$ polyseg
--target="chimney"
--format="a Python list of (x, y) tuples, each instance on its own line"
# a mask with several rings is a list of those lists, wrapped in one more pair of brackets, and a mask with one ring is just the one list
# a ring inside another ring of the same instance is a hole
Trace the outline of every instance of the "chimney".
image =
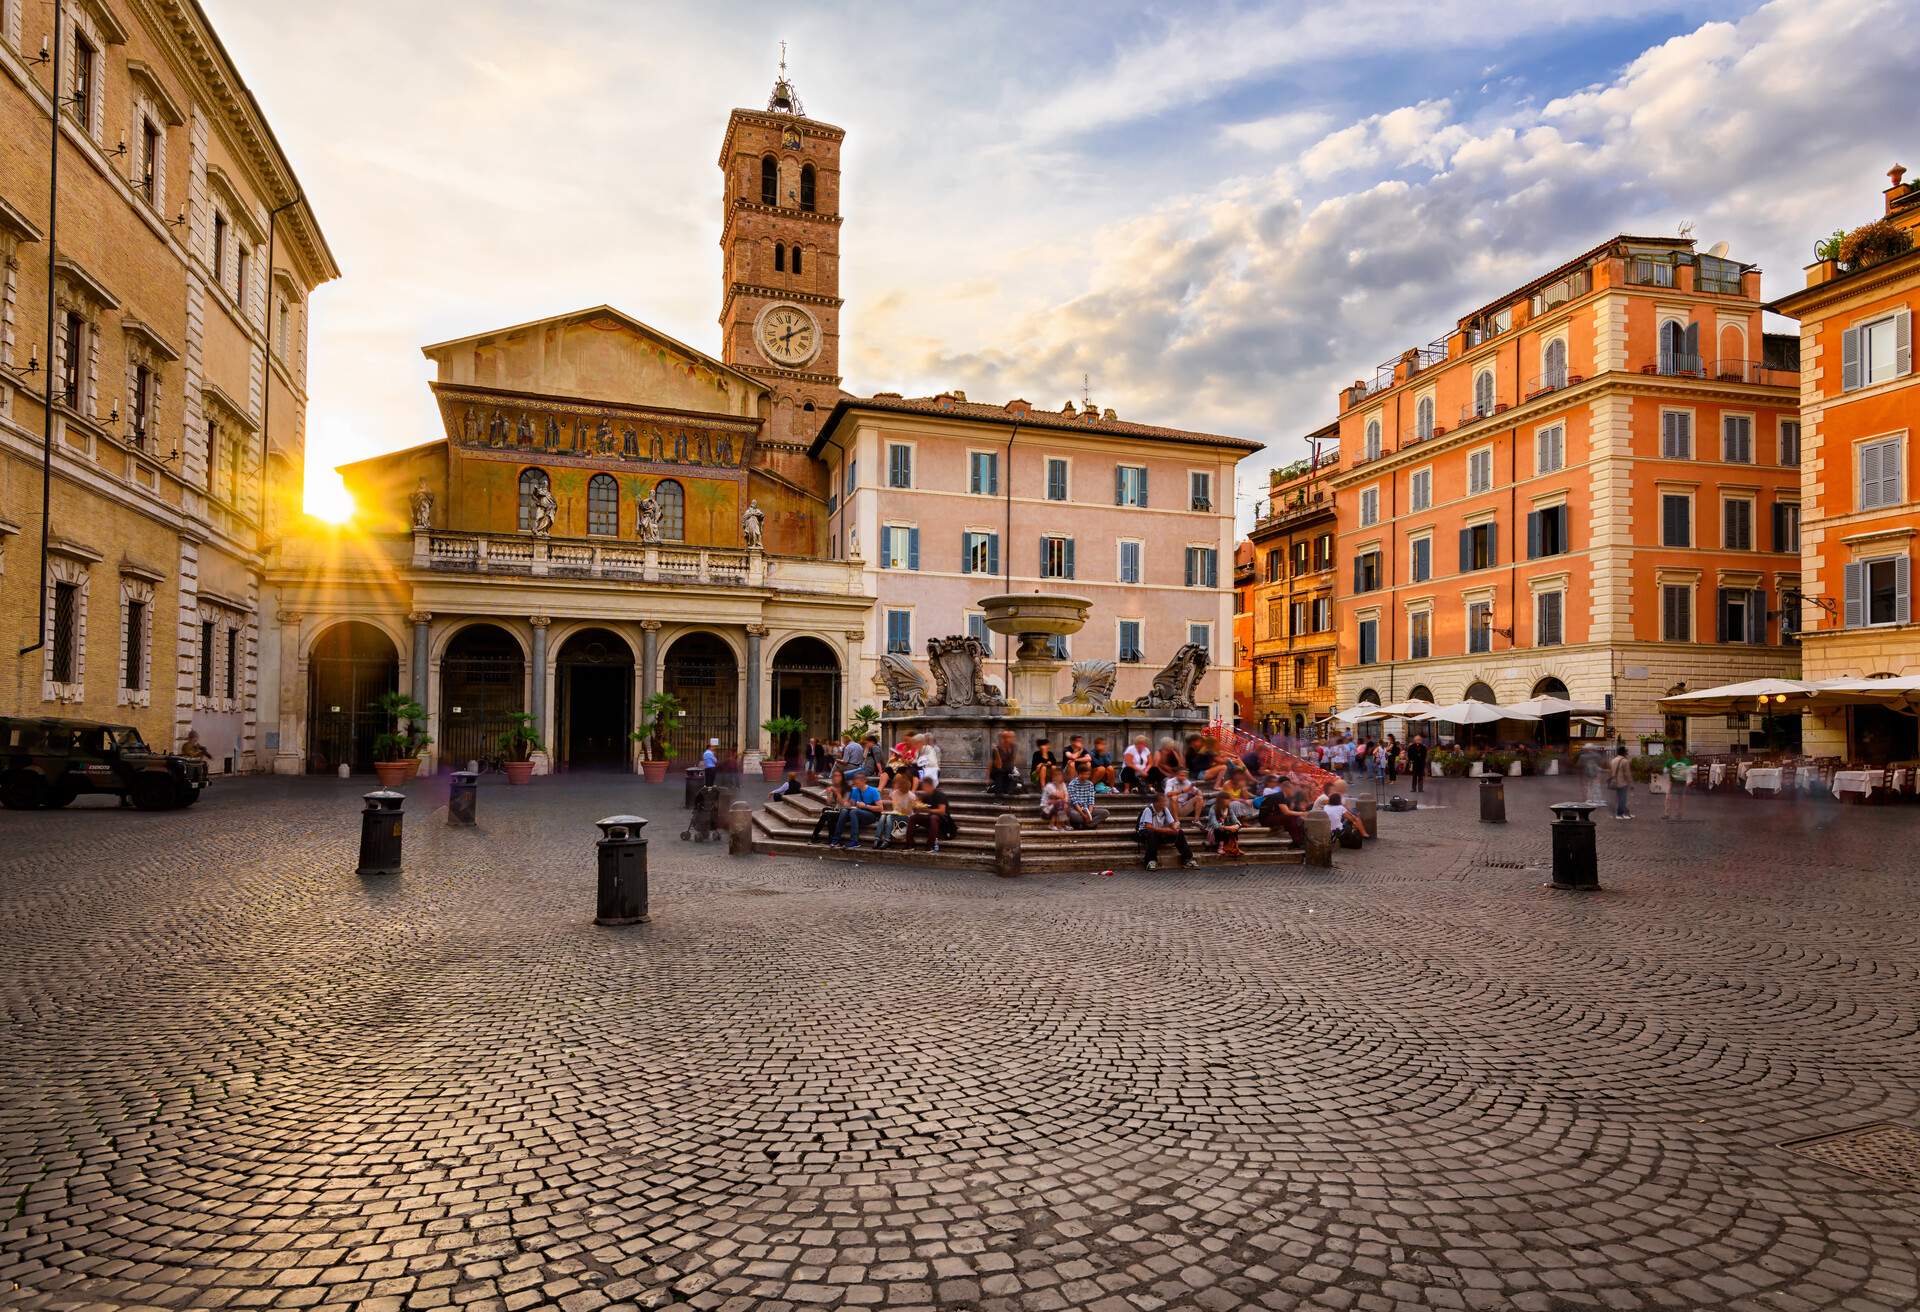
[(1905, 166), (1896, 163), (1888, 172), (1890, 186), (1884, 191), (1886, 212), (1891, 214), (1897, 206), (1901, 206), (1915, 189), (1912, 185), (1904, 184)]

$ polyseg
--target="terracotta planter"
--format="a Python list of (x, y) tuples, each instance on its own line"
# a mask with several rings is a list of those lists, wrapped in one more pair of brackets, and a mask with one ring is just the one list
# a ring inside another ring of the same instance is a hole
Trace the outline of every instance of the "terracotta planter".
[(383, 788), (391, 789), (397, 787), (415, 775), (418, 765), (418, 758), (408, 758), (398, 761), (380, 761), (375, 763), (375, 770)]
[(763, 777), (766, 782), (772, 784), (778, 784), (784, 780), (787, 768), (784, 761), (769, 759), (762, 762)]
[(653, 784), (659, 784), (664, 782), (668, 769), (669, 763), (665, 760), (656, 760), (650, 759), (642, 762), (642, 772), (646, 783)]
[(534, 763), (530, 760), (523, 761), (507, 761), (502, 764), (509, 783), (513, 785), (525, 785), (533, 775)]

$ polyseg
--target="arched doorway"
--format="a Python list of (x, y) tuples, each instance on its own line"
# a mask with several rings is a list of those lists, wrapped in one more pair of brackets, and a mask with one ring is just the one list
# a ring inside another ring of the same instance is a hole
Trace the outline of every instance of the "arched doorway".
[(1433, 694), (1429, 686), (1424, 684), (1415, 684), (1409, 695), (1409, 699), (1435, 703)]
[(511, 725), (511, 717), (524, 709), (525, 664), (521, 646), (511, 634), (494, 624), (474, 624), (455, 633), (441, 659), (438, 744), (442, 760), (449, 769), (465, 769), (468, 762), (502, 755), (501, 737)]
[[(1539, 739), (1543, 744), (1551, 746), (1563, 746), (1570, 741), (1570, 713), (1562, 712), (1542, 716), (1539, 725)], [(1534, 685), (1530, 695), (1535, 698), (1548, 697), (1570, 700), (1569, 692), (1565, 684), (1556, 677), (1549, 676), (1538, 680)]]
[(634, 662), (632, 650), (626, 641), (606, 629), (584, 629), (569, 637), (558, 652), (556, 675), (556, 759), (570, 769), (628, 769), (631, 757), (630, 732), (634, 724), (633, 704)]
[(714, 633), (691, 633), (673, 642), (665, 657), (663, 686), (680, 700), (684, 713), (674, 737), (673, 755), (676, 760), (696, 760), (712, 738), (720, 740), (716, 752), (723, 758), (736, 751), (739, 739), (738, 706), (738, 664), (731, 647)]
[(1483, 682), (1477, 681), (1469, 685), (1466, 691), (1466, 700), (1476, 701), (1487, 704), (1496, 704), (1496, 697), (1491, 687)]
[(789, 762), (796, 760), (809, 737), (830, 738), (840, 726), (840, 666), (835, 654), (825, 641), (812, 637), (795, 637), (782, 644), (773, 658), (771, 702), (776, 715), (804, 720), (806, 728), (786, 742), (769, 744), (772, 752)]
[(307, 768), (310, 772), (333, 773), (343, 762), (356, 771), (372, 770), (374, 738), (388, 728), (377, 703), (383, 694), (398, 689), (398, 652), (392, 640), (377, 627), (363, 622), (349, 621), (332, 625), (317, 638), (308, 654), (309, 675)]
[[(1358, 738), (1377, 740), (1382, 736), (1383, 721), (1379, 719), (1371, 719), (1351, 726), (1350, 732)], [(1373, 688), (1367, 688), (1360, 693), (1358, 699), (1361, 704), (1379, 706), (1383, 704), (1380, 694)]]

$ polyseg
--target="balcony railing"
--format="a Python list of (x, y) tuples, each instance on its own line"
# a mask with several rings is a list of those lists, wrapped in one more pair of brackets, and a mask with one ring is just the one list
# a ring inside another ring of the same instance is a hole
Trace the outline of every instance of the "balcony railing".
[(1715, 360), (1692, 354), (1673, 353), (1641, 367), (1640, 373), (1650, 375), (1699, 378), (1711, 381), (1794, 387), (1798, 385), (1798, 370), (1732, 357), (1725, 357)]
[(1559, 369), (1542, 373), (1529, 379), (1523, 394), (1523, 399), (1529, 401), (1537, 398), (1574, 385), (1584, 381), (1584, 376), (1578, 373), (1571, 373), (1564, 369)]
[(518, 534), (485, 534), (423, 529), (413, 535), (413, 567), (448, 573), (525, 575), (630, 582), (654, 582), (724, 587), (772, 587), (794, 591), (859, 593), (862, 563), (770, 556), (758, 549), (733, 549), (672, 544), (648, 545), (580, 539), (547, 539)]

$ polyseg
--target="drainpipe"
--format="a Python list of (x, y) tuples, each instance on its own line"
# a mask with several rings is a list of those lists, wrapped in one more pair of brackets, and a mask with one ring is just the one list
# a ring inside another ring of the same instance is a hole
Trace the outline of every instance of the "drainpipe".
[(40, 544), (38, 625), (34, 642), (20, 649), (21, 657), (45, 646), (48, 623), (48, 600), (47, 571), (50, 545), (51, 471), (53, 452), (54, 339), (56, 315), (55, 278), (56, 269), (60, 125), (62, 78), (62, 35), (64, 24), (64, 0), (54, 0), (50, 163), (47, 262), (45, 362), (46, 374), (43, 390), (43, 476)]

